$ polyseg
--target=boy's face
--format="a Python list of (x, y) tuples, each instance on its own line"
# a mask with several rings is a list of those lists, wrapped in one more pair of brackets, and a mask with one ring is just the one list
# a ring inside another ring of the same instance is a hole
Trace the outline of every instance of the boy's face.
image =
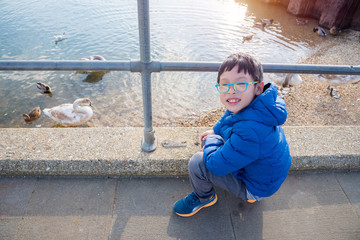
[[(220, 98), (221, 102), (227, 109), (235, 114), (241, 111), (245, 108), (254, 100), (255, 96), (260, 95), (263, 91), (263, 83), (258, 84), (254, 85), (249, 84), (246, 91), (241, 93), (236, 92), (231, 86), (227, 93), (220, 93)], [(238, 72), (238, 66), (236, 66), (230, 71), (226, 71), (221, 74), (219, 83), (223, 83), (232, 84), (236, 82), (254, 82), (252, 76), (247, 73), (245, 75), (244, 71)]]

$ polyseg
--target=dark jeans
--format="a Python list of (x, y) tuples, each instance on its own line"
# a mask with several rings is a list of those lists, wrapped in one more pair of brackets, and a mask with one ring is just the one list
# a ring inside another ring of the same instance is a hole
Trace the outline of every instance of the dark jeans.
[(190, 159), (189, 164), (189, 176), (192, 187), (195, 193), (199, 198), (201, 202), (207, 201), (215, 192), (215, 186), (223, 189), (236, 196), (241, 198), (246, 201), (246, 187), (243, 181), (237, 178), (235, 178), (233, 174), (230, 174), (220, 177), (213, 174), (207, 169), (203, 160), (203, 152), (198, 152)]

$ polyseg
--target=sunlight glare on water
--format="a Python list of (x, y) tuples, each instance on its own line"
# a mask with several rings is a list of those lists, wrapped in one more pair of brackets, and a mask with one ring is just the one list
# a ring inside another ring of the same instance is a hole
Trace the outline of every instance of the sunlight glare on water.
[[(311, 30), (316, 21), (310, 19), (311, 24), (304, 26), (297, 25), (294, 16), (287, 13), (283, 6), (264, 4), (260, 1), (206, 0), (150, 0), (150, 16), (151, 56), (154, 61), (213, 61), (220, 62), (231, 53), (241, 51), (252, 54), (262, 62), (269, 63), (296, 63), (314, 49), (319, 41)], [(76, 60), (93, 55), (102, 55), (108, 60), (139, 60), (139, 51), (136, 0), (111, 0), (103, 1), (65, 0), (61, 1), (49, 0), (1, 0), (0, 5), (2, 12), (0, 19), (0, 60)], [(120, 72), (112, 71), (97, 79), (90, 79), (87, 74), (65, 71), (19, 71), (15, 72), (0, 72), (0, 127), (51, 127), (55, 123), (43, 114), (39, 120), (28, 125), (24, 122), (21, 115), (30, 111), (33, 107), (38, 106), (42, 109), (73, 102), (76, 98), (89, 97), (93, 102), (94, 115), (90, 125), (96, 127), (143, 126), (143, 112), (140, 73)], [(170, 125), (176, 118), (199, 114), (204, 110), (210, 110), (220, 105), (215, 87), (216, 73), (176, 72), (152, 73), (153, 125)], [(44, 82), (53, 88), (53, 96), (43, 95), (37, 91), (36, 82)], [(274, 23), (263, 28), (254, 26), (262, 18), (274, 18)], [(65, 40), (55, 43), (54, 35), (64, 34)], [(250, 41), (241, 41), (245, 35), (254, 35)]]

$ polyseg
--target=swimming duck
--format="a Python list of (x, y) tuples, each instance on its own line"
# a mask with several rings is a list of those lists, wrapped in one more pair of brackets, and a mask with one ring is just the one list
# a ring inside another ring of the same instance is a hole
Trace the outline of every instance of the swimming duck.
[(296, 18), (296, 20), (297, 24), (302, 25), (306, 25), (309, 21), (306, 19), (302, 19)]
[(331, 35), (335, 36), (339, 34), (340, 33), (340, 29), (338, 27), (334, 26), (331, 28), (330, 27), (330, 31), (329, 31)]
[(34, 108), (29, 112), (30, 113), (24, 114), (22, 115), (24, 120), (26, 121), (24, 122), (31, 122), (36, 120), (39, 119), (39, 118), (41, 114), (41, 110), (39, 106), (38, 106)]
[(242, 41), (244, 44), (245, 41), (249, 41), (253, 38), (254, 34), (249, 34), (251, 35), (244, 36)]
[(261, 22), (263, 22), (265, 24), (272, 24), (273, 23), (273, 19), (271, 19), (261, 18)]
[(326, 36), (327, 34), (323, 28), (319, 27), (314, 27), (313, 31), (315, 32), (320, 36)]
[(39, 82), (37, 82), (37, 87), (41, 93), (51, 93), (51, 89), (50, 86), (47, 85), (43, 83)]
[(55, 42), (56, 43), (61, 41), (65, 39), (65, 32), (61, 35), (56, 35), (54, 36)]
[(77, 126), (83, 124), (92, 118), (93, 114), (93, 111), (91, 107), (91, 102), (89, 98), (81, 98), (74, 101), (73, 104), (68, 103), (64, 104), (51, 108), (46, 108), (43, 110), (44, 114), (62, 125), (67, 126)]
[(266, 23), (261, 22), (258, 22), (254, 23), (255, 28), (256, 27), (260, 27), (263, 28), (266, 26)]

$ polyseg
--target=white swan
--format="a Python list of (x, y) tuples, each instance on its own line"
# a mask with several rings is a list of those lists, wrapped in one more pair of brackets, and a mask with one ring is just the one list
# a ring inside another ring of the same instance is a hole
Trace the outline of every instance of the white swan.
[(93, 114), (93, 111), (91, 107), (91, 102), (89, 98), (82, 98), (74, 101), (73, 105), (69, 103), (60, 105), (52, 108), (44, 108), (43, 113), (55, 121), (65, 126), (77, 126), (83, 124), (92, 118)]

